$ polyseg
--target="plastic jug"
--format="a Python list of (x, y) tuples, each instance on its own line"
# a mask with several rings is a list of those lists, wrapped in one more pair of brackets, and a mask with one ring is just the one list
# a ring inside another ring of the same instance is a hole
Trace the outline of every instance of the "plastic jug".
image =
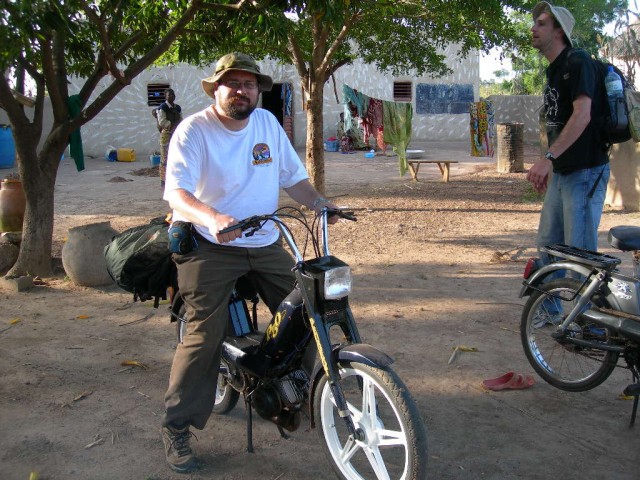
[(605, 77), (605, 87), (608, 99), (611, 117), (610, 122), (610, 128), (617, 129), (623, 129), (627, 127), (628, 120), (625, 107), (623, 87), (622, 81), (619, 75), (614, 71), (613, 66), (609, 65), (607, 74)]

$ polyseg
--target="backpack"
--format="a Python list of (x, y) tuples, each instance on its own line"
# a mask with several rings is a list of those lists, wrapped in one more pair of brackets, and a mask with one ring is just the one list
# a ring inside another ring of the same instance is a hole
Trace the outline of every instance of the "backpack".
[[(600, 111), (600, 116), (594, 119), (601, 133), (601, 136), (606, 147), (610, 147), (613, 144), (626, 142), (632, 138), (632, 129), (630, 126), (628, 99), (629, 92), (634, 91), (634, 86), (630, 84), (620, 69), (608, 62), (591, 57), (597, 68), (601, 95), (599, 101), (599, 107), (596, 111)], [(609, 66), (613, 67), (614, 72), (621, 78), (623, 87), (623, 104), (619, 106), (617, 113), (618, 121), (613, 122), (605, 86), (605, 78), (608, 72)], [(567, 56), (567, 65), (570, 56), (573, 52), (579, 50), (589, 55), (589, 54), (580, 49), (572, 49)], [(640, 122), (636, 127), (640, 129)]]
[(164, 218), (160, 217), (152, 220), (149, 224), (133, 227), (113, 237), (110, 243), (104, 248), (104, 252), (108, 273), (117, 285), (125, 290), (134, 294), (134, 301), (154, 300), (154, 308), (158, 307), (160, 299), (167, 299), (167, 289), (175, 283), (175, 267), (172, 261), (168, 245), (168, 229), (169, 225)]
[(629, 120), (629, 126), (632, 139), (636, 142), (640, 142), (640, 92), (630, 89), (625, 90), (625, 97), (627, 105)]

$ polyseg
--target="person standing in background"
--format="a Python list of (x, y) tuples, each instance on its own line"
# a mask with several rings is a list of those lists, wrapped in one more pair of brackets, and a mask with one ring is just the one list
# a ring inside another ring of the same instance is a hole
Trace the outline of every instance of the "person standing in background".
[(161, 158), (159, 169), (161, 187), (164, 187), (169, 146), (170, 140), (176, 128), (182, 119), (181, 109), (180, 105), (175, 104), (175, 93), (173, 89), (167, 89), (165, 92), (165, 101), (157, 108), (157, 120), (160, 131), (160, 136)]
[[(537, 237), (537, 247), (560, 243), (590, 250), (597, 250), (598, 231), (610, 173), (608, 153), (605, 142), (594, 119), (599, 118), (600, 99), (605, 93), (600, 83), (596, 64), (584, 50), (572, 48), (571, 34), (575, 23), (574, 17), (566, 8), (554, 6), (547, 2), (540, 2), (533, 8), (532, 45), (550, 62), (546, 71), (547, 83), (544, 90), (544, 112), (549, 149), (529, 170), (527, 179), (538, 193), (545, 193)], [(543, 262), (548, 263), (549, 259), (541, 252)]]

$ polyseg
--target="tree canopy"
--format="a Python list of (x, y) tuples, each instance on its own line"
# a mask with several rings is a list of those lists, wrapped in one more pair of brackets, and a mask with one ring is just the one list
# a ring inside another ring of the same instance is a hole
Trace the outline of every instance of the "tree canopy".
[[(0, 103), (6, 111), (12, 125), (18, 159), (18, 167), (27, 200), (22, 242), (18, 260), (9, 272), (10, 276), (23, 274), (46, 275), (50, 273), (53, 224), (54, 187), (60, 157), (68, 142), (70, 134), (91, 120), (124, 88), (141, 72), (155, 61), (177, 41), (190, 23), (202, 16), (219, 25), (217, 33), (222, 36), (227, 25), (230, 30), (237, 11), (250, 2), (244, 1), (221, 1), (215, 4), (197, 0), (61, 0), (4, 0), (0, 12), (0, 67), (3, 72), (14, 71), (16, 82), (4, 75), (0, 79)], [(23, 105), (15, 98), (13, 88), (19, 92), (24, 89), (25, 71), (35, 82), (35, 103), (33, 111), (25, 112)], [(53, 127), (46, 135), (41, 150), (37, 150), (43, 131), (44, 96), (50, 97), (53, 114)], [(78, 75), (84, 82), (78, 94), (73, 98), (79, 113), (70, 115), (69, 75)]]
[[(536, 2), (530, 2), (528, 9), (510, 12), (510, 16), (516, 28), (515, 48), (508, 46), (503, 49), (503, 55), (511, 58), (513, 69), (516, 75), (511, 84), (511, 94), (541, 94), (545, 81), (544, 69), (548, 66), (547, 60), (536, 50), (531, 45), (531, 34), (530, 30), (533, 23), (531, 11)], [(576, 21), (572, 36), (574, 46), (584, 49), (597, 57), (606, 37), (603, 32), (605, 25), (613, 21), (620, 16), (627, 6), (627, 0), (564, 0), (550, 3), (569, 9)]]
[[(459, 46), (458, 54), (463, 57), (473, 50), (487, 51), (496, 45), (509, 45), (515, 36), (513, 21), (504, 13), (505, 2), (498, 0), (390, 0), (296, 1), (290, 0), (267, 5), (256, 17), (254, 10), (245, 10), (239, 14), (234, 34), (219, 40), (209, 54), (211, 61), (230, 50), (237, 50), (262, 58), (269, 57), (295, 66), (300, 82), (304, 89), (307, 118), (306, 165), (313, 183), (320, 190), (324, 190), (324, 163), (322, 143), (323, 121), (322, 117), (324, 85), (336, 71), (358, 59), (375, 66), (381, 71), (395, 75), (406, 74), (438, 77), (451, 72), (448, 64), (452, 59), (445, 58), (444, 48), (452, 44)], [(195, 31), (201, 38), (191, 38), (191, 42), (201, 41), (215, 26), (208, 26), (205, 18)], [(188, 60), (187, 54), (193, 46), (175, 52), (178, 60)], [(506, 2), (519, 7), (522, 2)]]

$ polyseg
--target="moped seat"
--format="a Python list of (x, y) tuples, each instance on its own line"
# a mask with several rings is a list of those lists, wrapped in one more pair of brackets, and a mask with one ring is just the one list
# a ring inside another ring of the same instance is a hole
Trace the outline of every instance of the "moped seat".
[(634, 226), (617, 226), (610, 229), (608, 235), (608, 240), (611, 246), (621, 251), (629, 251), (640, 250), (640, 227)]

